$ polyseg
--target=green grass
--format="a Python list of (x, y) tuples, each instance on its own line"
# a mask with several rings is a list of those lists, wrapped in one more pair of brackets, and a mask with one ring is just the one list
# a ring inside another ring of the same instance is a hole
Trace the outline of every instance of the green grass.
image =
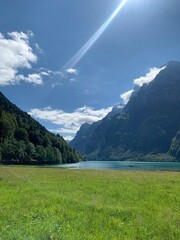
[(170, 172), (149, 172), (127, 171), (109, 171), (75, 170), (28, 167), (6, 167), (0, 166), (0, 239), (5, 240), (13, 239), (16, 240), (31, 240), (35, 239), (40, 240), (52, 239), (63, 240), (130, 240), (139, 239), (147, 240), (158, 239), (163, 240), (180, 239), (180, 173)]

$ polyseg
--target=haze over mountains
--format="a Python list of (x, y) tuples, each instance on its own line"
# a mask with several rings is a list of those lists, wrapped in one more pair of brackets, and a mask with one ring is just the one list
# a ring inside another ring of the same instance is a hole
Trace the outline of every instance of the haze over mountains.
[(70, 144), (74, 148), (89, 159), (96, 160), (132, 160), (165, 161), (180, 160), (180, 62), (174, 61), (170, 61), (166, 66), (155, 78), (152, 82), (145, 84), (133, 93), (129, 101), (123, 109), (114, 114), (113, 112), (100, 121), (92, 124), (93, 125), (84, 124)]

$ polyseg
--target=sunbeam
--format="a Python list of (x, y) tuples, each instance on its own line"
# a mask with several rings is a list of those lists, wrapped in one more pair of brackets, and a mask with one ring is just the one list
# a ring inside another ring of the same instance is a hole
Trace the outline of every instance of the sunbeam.
[(129, 0), (122, 0), (118, 6), (108, 19), (105, 22), (95, 33), (80, 49), (64, 66), (64, 69), (67, 69), (75, 67), (75, 66), (82, 58), (94, 44), (99, 38), (103, 33), (109, 25), (117, 15), (127, 2)]

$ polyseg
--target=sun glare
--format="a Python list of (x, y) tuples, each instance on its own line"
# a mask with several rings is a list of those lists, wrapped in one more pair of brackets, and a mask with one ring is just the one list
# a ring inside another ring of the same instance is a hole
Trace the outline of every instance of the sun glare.
[(73, 68), (82, 58), (90, 49), (94, 44), (100, 37), (104, 32), (106, 29), (114, 19), (117, 15), (122, 9), (124, 7), (128, 0), (122, 0), (118, 6), (115, 10), (111, 15), (103, 24), (95, 33), (81, 48), (64, 66), (64, 69)]

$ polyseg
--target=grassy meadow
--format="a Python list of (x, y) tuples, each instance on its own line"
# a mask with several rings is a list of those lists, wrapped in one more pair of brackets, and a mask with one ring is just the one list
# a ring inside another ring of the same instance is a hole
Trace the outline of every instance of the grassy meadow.
[(52, 168), (24, 167), (0, 166), (0, 240), (46, 240), (50, 239), (65, 240), (138, 240), (147, 240), (158, 239), (163, 240), (180, 239), (180, 173), (176, 172), (114, 171), (76, 170)]

